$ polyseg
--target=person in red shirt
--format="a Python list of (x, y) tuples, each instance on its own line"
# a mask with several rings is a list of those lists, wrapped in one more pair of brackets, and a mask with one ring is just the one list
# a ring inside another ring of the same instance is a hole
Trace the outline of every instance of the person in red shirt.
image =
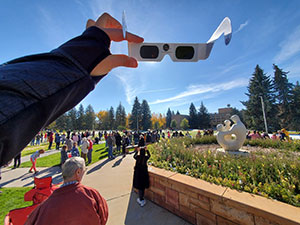
[(32, 211), (24, 225), (44, 224), (42, 225), (64, 225), (68, 224), (77, 225), (105, 225), (108, 218), (108, 207), (105, 199), (100, 195), (98, 191), (92, 188), (82, 185), (81, 181), (85, 172), (85, 161), (80, 157), (73, 157), (65, 161), (62, 167), (62, 174), (64, 181), (62, 186), (54, 191), (51, 196)]

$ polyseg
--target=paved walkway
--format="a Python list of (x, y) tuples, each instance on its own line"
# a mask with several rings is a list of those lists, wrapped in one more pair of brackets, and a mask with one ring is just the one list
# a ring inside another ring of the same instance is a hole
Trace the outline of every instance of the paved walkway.
[[(168, 211), (149, 201), (147, 203), (144, 207), (140, 207), (136, 202), (137, 194), (132, 191), (133, 169), (135, 161), (132, 155), (128, 155), (125, 157), (119, 156), (112, 160), (105, 159), (98, 162), (87, 167), (87, 171), (82, 182), (86, 185), (97, 189), (107, 201), (109, 209), (109, 217), (107, 225), (137, 225), (135, 224), (144, 225), (152, 224), (159, 225), (189, 225), (189, 223), (176, 216)], [(10, 187), (33, 186), (33, 174), (28, 174), (28, 168), (18, 168), (14, 170), (4, 168), (2, 171), (2, 179), (0, 185), (2, 187)], [(54, 167), (50, 168), (38, 168), (40, 172), (37, 177), (41, 177), (51, 175), (54, 183), (62, 182), (61, 171), (59, 167)]]

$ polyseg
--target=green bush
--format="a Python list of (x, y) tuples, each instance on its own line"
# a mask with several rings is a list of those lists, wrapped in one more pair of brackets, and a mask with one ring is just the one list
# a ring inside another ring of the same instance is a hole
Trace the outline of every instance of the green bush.
[[(207, 149), (206, 151), (199, 151), (194, 148), (194, 145), (200, 143), (214, 143), (214, 137), (206, 137), (197, 139), (183, 138), (176, 138), (169, 140), (164, 140), (159, 143), (154, 144), (148, 147), (152, 155), (148, 164), (158, 167), (205, 180), (209, 182), (239, 190), (248, 192), (275, 199), (300, 207), (300, 156), (290, 151), (281, 151), (269, 153), (260, 152), (250, 153), (248, 157), (237, 156), (221, 153)], [(266, 142), (265, 146), (269, 146), (270, 142)]]

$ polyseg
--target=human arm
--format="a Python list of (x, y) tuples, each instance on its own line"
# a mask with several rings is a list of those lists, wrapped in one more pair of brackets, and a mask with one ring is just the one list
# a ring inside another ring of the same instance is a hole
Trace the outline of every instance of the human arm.
[[(96, 84), (112, 69), (118, 66), (137, 67), (136, 60), (124, 55), (111, 55), (109, 48), (110, 46), (110, 41), (120, 41), (125, 39), (121, 38), (122, 31), (117, 23), (117, 21), (107, 14), (103, 14), (96, 22), (89, 20), (87, 24), (87, 29), (79, 36), (67, 42), (56, 49), (48, 53), (28, 56), (13, 60), (0, 66), (0, 165), (3, 165), (20, 152), (32, 139), (41, 129), (48, 125), (61, 115), (75, 106), (90, 92), (94, 89)], [(141, 42), (144, 40), (127, 32), (126, 41)]]

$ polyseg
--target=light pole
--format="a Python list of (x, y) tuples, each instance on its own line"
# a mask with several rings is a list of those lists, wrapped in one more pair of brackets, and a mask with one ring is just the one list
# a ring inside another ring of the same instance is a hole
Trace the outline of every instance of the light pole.
[(261, 100), (263, 115), (265, 127), (265, 130), (268, 135), (268, 133), (267, 123), (266, 119), (264, 107), (264, 104), (262, 96), (259, 96)]

